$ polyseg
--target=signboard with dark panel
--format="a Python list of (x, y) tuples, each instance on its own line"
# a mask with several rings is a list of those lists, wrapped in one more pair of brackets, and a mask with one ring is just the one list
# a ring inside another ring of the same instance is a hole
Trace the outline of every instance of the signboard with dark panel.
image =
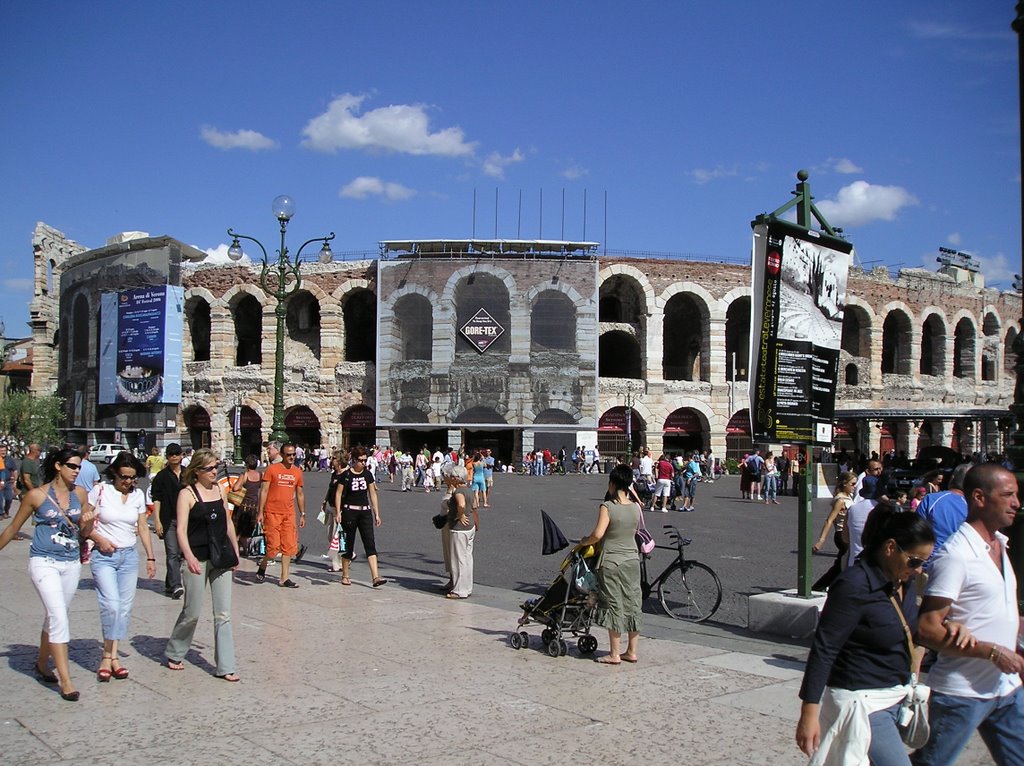
[(750, 416), (754, 442), (829, 445), (833, 440), (833, 419), (848, 271), (854, 248), (850, 242), (779, 220), (754, 226), (752, 261), (751, 355)]

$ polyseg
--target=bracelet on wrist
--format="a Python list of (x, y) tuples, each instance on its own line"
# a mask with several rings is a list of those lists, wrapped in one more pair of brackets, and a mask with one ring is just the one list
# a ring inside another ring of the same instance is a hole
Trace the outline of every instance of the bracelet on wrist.
[(987, 660), (996, 663), (1001, 656), (1001, 651), (997, 644), (992, 644), (992, 646)]
[(151, 561), (154, 562), (157, 560), (154, 558), (146, 558), (147, 562)]

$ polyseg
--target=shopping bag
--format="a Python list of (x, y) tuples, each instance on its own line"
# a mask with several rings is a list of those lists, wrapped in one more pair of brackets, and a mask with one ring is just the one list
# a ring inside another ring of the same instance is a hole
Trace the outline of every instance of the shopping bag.
[(262, 524), (258, 523), (255, 528), (252, 535), (249, 540), (248, 549), (245, 555), (252, 556), (264, 556), (266, 553), (266, 541), (263, 529)]

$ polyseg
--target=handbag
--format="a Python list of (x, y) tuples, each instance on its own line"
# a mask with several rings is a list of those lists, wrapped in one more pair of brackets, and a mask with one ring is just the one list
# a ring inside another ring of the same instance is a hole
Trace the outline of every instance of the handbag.
[(448, 518), (447, 514), (440, 513), (433, 516), (431, 521), (435, 528), (441, 530), (445, 528), (448, 524)]
[[(901, 701), (896, 724), (902, 740), (907, 746), (915, 749), (923, 747), (927, 743), (930, 736), (930, 725), (928, 717), (928, 701), (930, 694), (930, 687), (918, 682), (917, 673), (911, 671), (909, 689), (904, 699)], [(890, 600), (895, 607), (905, 632), (911, 660), (911, 669), (913, 669), (914, 646), (911, 632), (901, 608), (894, 595), (890, 595)]]
[(249, 539), (246, 555), (255, 557), (257, 556), (261, 557), (266, 554), (266, 542), (263, 528), (261, 523), (257, 523), (252, 535)]
[(656, 544), (652, 536), (646, 528), (644, 521), (642, 508), (641, 510), (635, 535), (635, 539), (639, 552), (645, 555), (649, 555), (655, 548)]
[(225, 535), (214, 533), (214, 524), (210, 522), (208, 532), (208, 541), (209, 559), (211, 566), (217, 569), (231, 569), (239, 565), (239, 560), (234, 548)]
[(243, 504), (246, 496), (247, 489), (243, 487), (240, 489), (233, 489), (227, 492), (226, 495), (227, 501), (234, 506), (239, 506)]
[(574, 584), (577, 589), (583, 593), (588, 594), (598, 591), (598, 579), (596, 575), (588, 566), (585, 560), (581, 557), (575, 573)]

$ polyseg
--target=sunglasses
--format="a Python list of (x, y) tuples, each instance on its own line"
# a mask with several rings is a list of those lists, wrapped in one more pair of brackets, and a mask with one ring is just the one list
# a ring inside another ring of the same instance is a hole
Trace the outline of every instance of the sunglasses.
[(196, 469), (200, 472), (213, 472), (218, 469), (218, 465), (212, 465)]
[(908, 554), (894, 541), (894, 543), (900, 552), (907, 556), (907, 564), (909, 568), (914, 569), (920, 568), (927, 560), (916, 556), (911, 556)]
[(117, 478), (122, 481), (130, 481), (132, 482), (137, 481), (137, 476), (133, 475), (129, 476), (118, 474)]
[(81, 470), (81, 463), (64, 463), (63, 466), (72, 470)]
[(283, 457), (293, 457), (297, 454), (294, 452), (285, 452), (281, 453)]

